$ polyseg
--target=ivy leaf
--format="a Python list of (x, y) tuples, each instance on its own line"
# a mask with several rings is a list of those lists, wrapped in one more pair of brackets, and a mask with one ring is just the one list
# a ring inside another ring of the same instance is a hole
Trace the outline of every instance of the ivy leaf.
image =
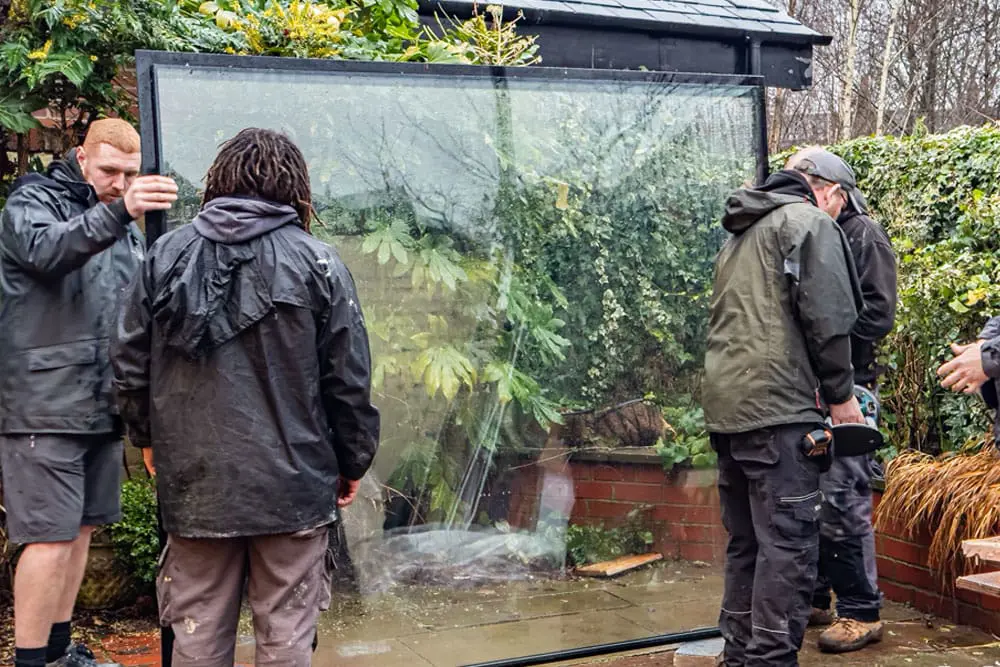
[(950, 308), (957, 313), (962, 314), (968, 313), (970, 309), (958, 299), (953, 299), (949, 304)]

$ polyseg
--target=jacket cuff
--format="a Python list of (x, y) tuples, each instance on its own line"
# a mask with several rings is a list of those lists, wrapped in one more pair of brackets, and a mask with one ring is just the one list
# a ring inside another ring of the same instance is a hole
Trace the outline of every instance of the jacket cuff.
[(1000, 348), (1000, 337), (995, 337), (981, 345), (981, 360), (984, 372), (989, 377), (995, 379), (1000, 379)]
[(854, 394), (853, 375), (850, 381), (843, 381), (836, 384), (830, 383), (824, 383), (822, 394), (828, 405), (837, 405), (847, 402)]
[(123, 226), (127, 227), (133, 220), (132, 216), (129, 213), (125, 204), (124, 199), (119, 198), (110, 204), (106, 205), (109, 211), (118, 222)]

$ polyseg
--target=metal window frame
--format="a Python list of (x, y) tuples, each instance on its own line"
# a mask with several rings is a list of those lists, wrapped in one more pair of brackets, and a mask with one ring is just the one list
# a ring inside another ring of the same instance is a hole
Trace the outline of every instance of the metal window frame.
[[(753, 129), (756, 141), (757, 180), (762, 181), (768, 170), (764, 77), (760, 75), (722, 75), (677, 72), (531, 67), (515, 67), (355, 61), (154, 51), (136, 51), (137, 90), (139, 107), (143, 174), (161, 174), (163, 153), (160, 132), (156, 71), (157, 67), (304, 73), (320, 75), (383, 75), (389, 77), (455, 77), (495, 81), (585, 81), (630, 82), (657, 84), (695, 84), (741, 86), (756, 89), (758, 97)], [(166, 231), (165, 215), (161, 212), (151, 212), (146, 219), (147, 238), (150, 244)]]

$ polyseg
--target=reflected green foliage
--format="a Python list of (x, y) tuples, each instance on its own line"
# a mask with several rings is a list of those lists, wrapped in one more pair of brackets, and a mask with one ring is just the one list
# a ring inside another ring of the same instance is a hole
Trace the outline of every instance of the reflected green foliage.
[(611, 560), (625, 556), (648, 553), (654, 542), (653, 532), (644, 524), (642, 508), (638, 508), (630, 513), (622, 525), (610, 528), (598, 525), (572, 525), (568, 527), (566, 538), (567, 555), (571, 563), (577, 567)]

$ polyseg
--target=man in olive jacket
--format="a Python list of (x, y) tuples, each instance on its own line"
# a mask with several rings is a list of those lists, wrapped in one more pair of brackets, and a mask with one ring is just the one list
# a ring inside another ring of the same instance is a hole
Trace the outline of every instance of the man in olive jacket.
[(818, 163), (810, 172), (778, 171), (760, 188), (739, 190), (728, 199), (722, 224), (732, 235), (717, 257), (702, 397), (707, 427), (719, 456), (719, 483), (723, 520), (729, 535), (720, 626), (726, 642), (724, 664), (730, 667), (795, 667), (797, 658), (810, 612), (818, 560), (821, 463), (805, 456), (802, 439), (829, 415), (834, 423), (864, 423), (853, 389), (850, 337), (862, 301), (846, 238), (834, 221), (847, 201), (844, 186), (833, 179), (831, 165)]

